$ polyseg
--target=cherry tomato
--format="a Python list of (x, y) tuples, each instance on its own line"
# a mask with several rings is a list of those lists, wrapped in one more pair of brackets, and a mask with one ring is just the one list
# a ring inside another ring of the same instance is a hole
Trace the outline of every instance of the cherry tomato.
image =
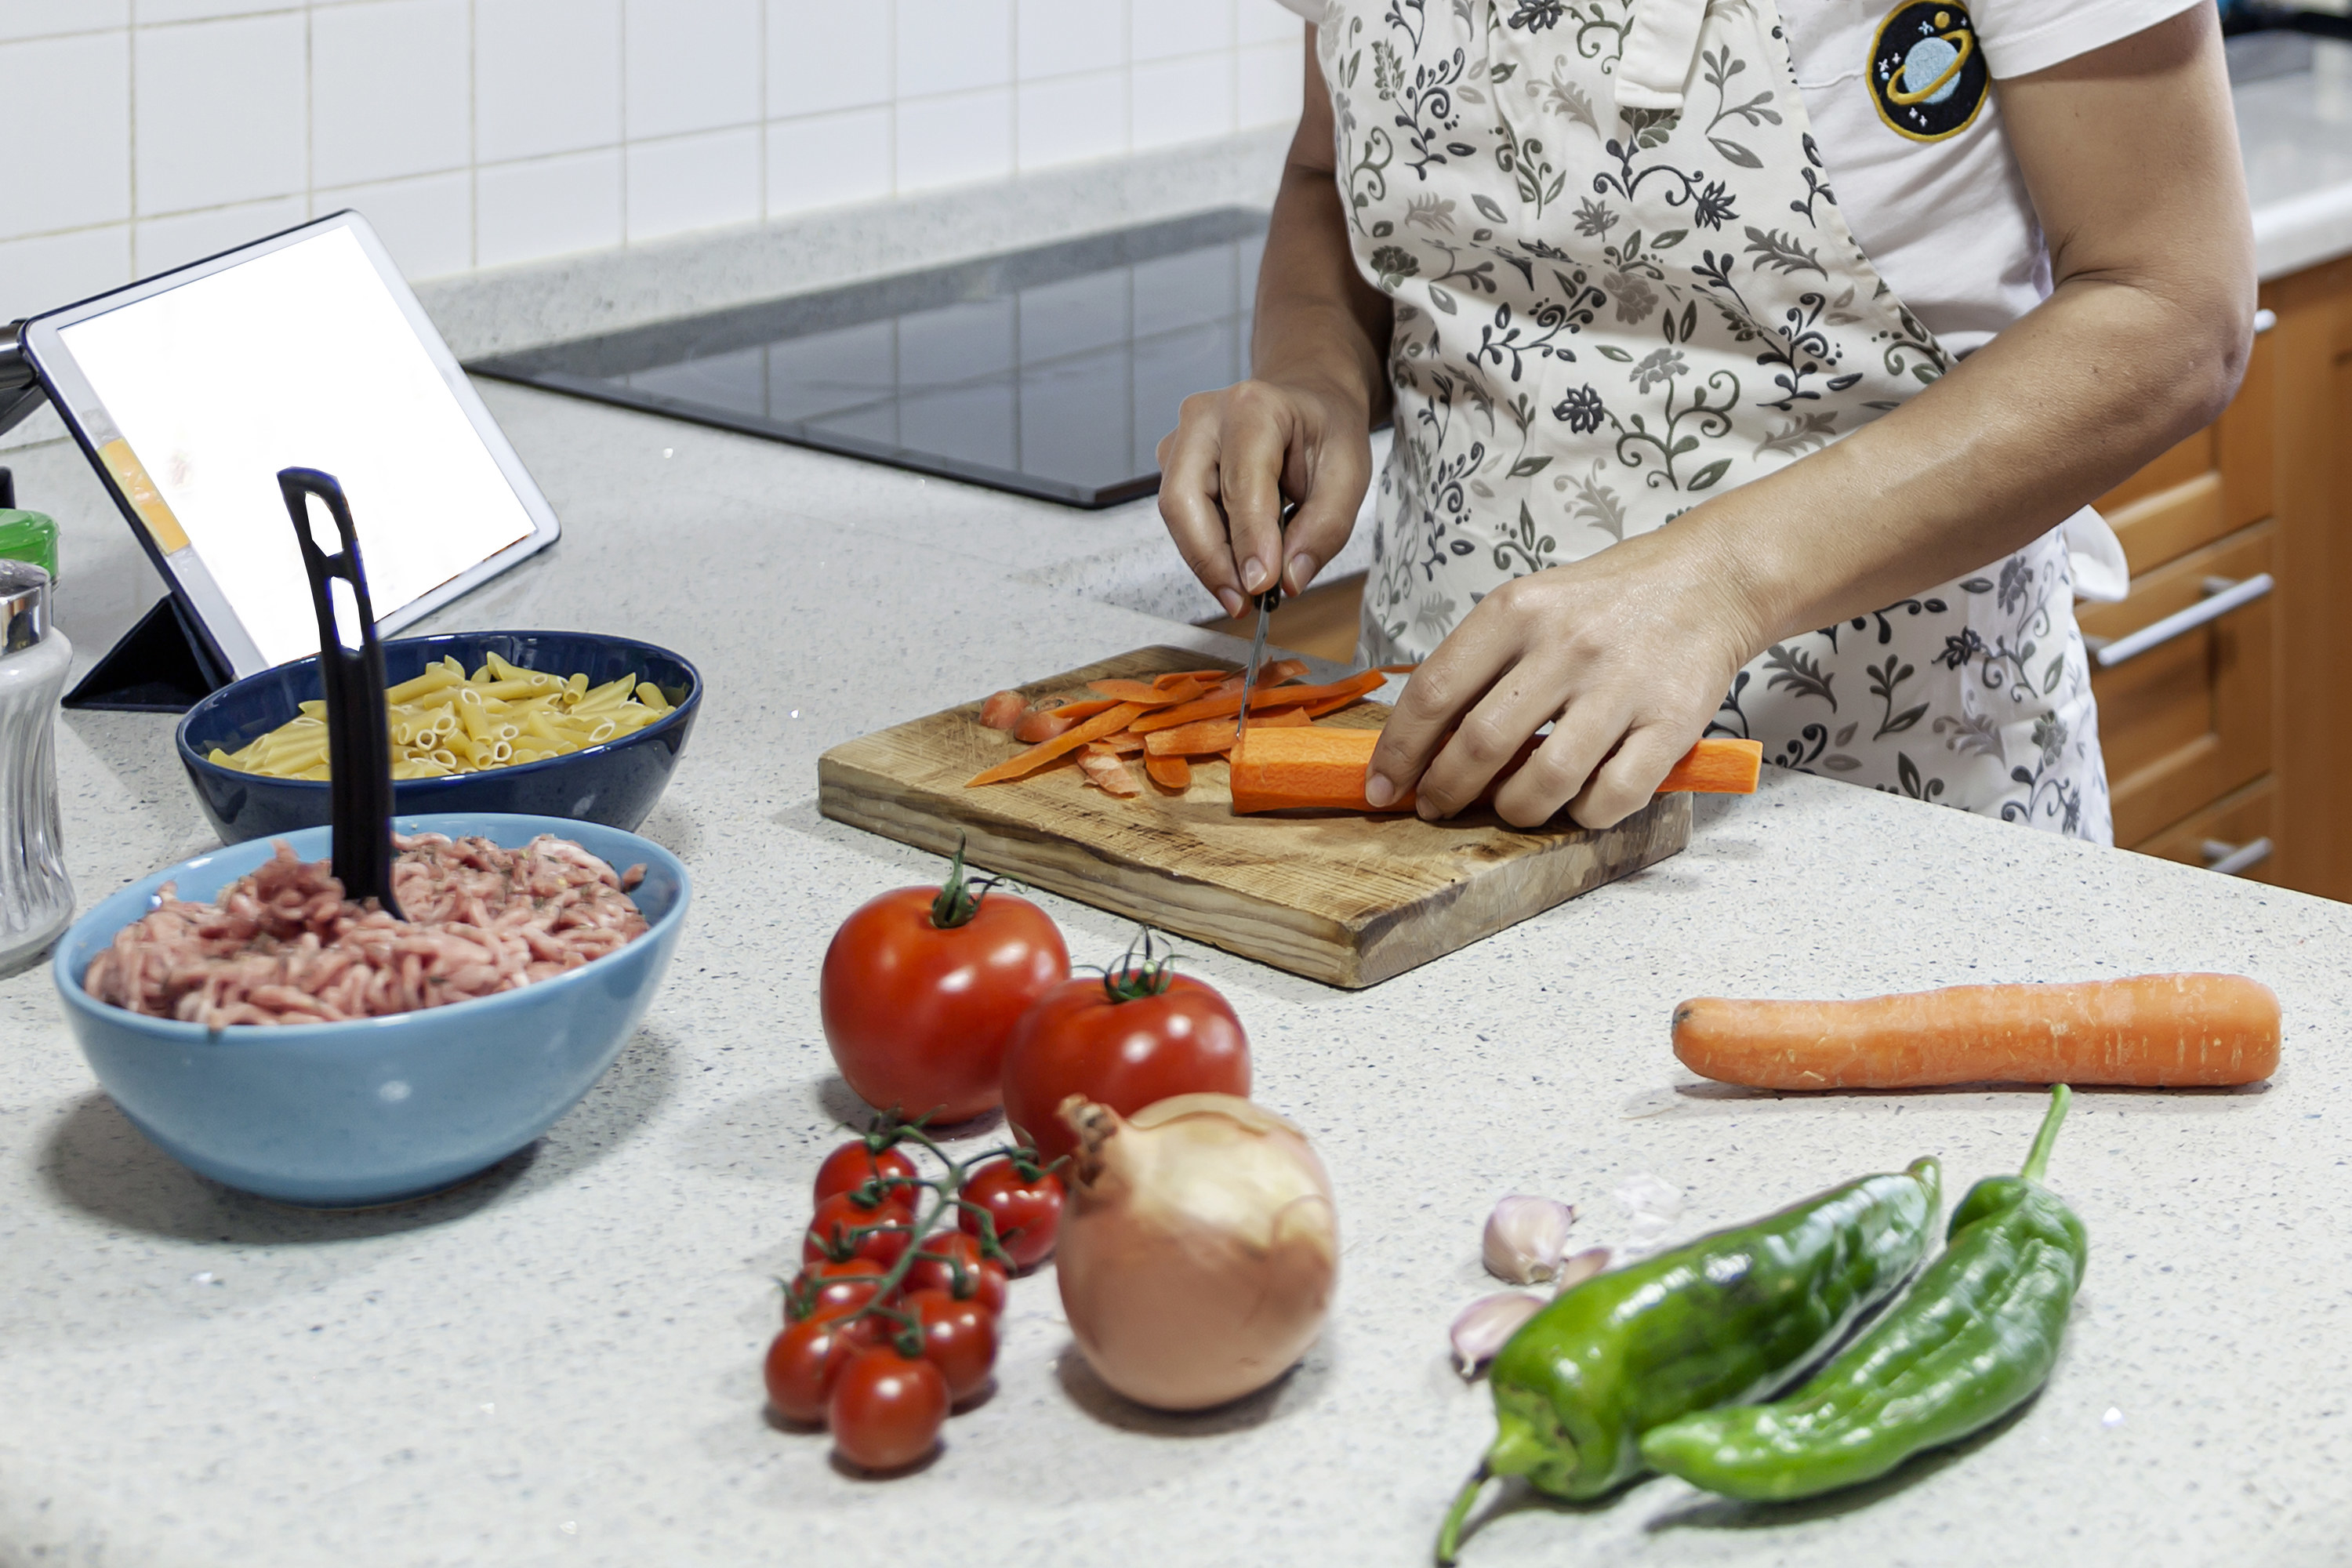
[[(837, 1194), (847, 1192), (878, 1180), (911, 1180), (919, 1174), (910, 1157), (897, 1148), (887, 1149), (877, 1154), (863, 1141), (846, 1144), (834, 1150), (820, 1165), (814, 1183), (814, 1201), (820, 1204)], [(905, 1188), (892, 1187), (887, 1191), (905, 1192)]]
[(1076, 1092), (1128, 1116), (1162, 1099), (1183, 1093), (1210, 1092), (1247, 1097), (1251, 1079), (1246, 1036), (1229, 1004), (1205, 983), (1148, 963), (1116, 970), (1109, 976), (1074, 978), (1052, 988), (1022, 1017), (1006, 1049), (1003, 1092), (1007, 1121), (1047, 1163), (1076, 1150), (1076, 1140), (1057, 1113), (1064, 1098)]
[(992, 1314), (1002, 1315), (1009, 1296), (1007, 1267), (1000, 1261), (983, 1257), (980, 1242), (975, 1237), (958, 1232), (935, 1233), (924, 1240), (903, 1281), (907, 1291), (940, 1290), (956, 1299), (970, 1299)]
[(791, 1421), (810, 1424), (824, 1421), (829, 1388), (853, 1355), (879, 1342), (878, 1320), (868, 1318), (851, 1321), (811, 1319), (788, 1325), (772, 1342), (762, 1370), (769, 1400), (779, 1415)]
[(951, 1404), (945, 1376), (938, 1365), (927, 1358), (907, 1358), (895, 1345), (884, 1344), (858, 1352), (835, 1378), (827, 1401), (827, 1417), (838, 1456), (848, 1462), (870, 1470), (896, 1470), (919, 1460), (935, 1446)]
[(852, 1090), (875, 1108), (950, 1124), (981, 1115), (1000, 1104), (1001, 1070), (1007, 1037), (1031, 1001), (1069, 974), (1066, 948), (1049, 917), (1027, 900), (993, 889), (976, 896), (965, 889), (960, 854), (944, 889), (908, 888), (883, 894), (854, 911), (835, 934), (823, 963), (820, 996), (823, 1027), (838, 1068)]
[(885, 1270), (896, 1262), (912, 1240), (910, 1208), (894, 1194), (871, 1206), (859, 1201), (862, 1192), (836, 1194), (820, 1203), (804, 1237), (803, 1253), (804, 1264), (846, 1256), (863, 1257)]
[[(997, 1159), (982, 1164), (967, 1182), (960, 1194), (965, 1201), (979, 1205), (992, 1218), (997, 1243), (1020, 1269), (1034, 1268), (1054, 1253), (1066, 1188), (1057, 1173), (1041, 1171), (1034, 1181), (1025, 1181), (1012, 1160)], [(960, 1228), (975, 1237), (982, 1234), (980, 1215), (960, 1207), (958, 1214)]]
[(959, 1300), (940, 1290), (919, 1290), (906, 1297), (903, 1309), (916, 1319), (922, 1336), (924, 1358), (937, 1365), (944, 1377), (951, 1403), (961, 1403), (982, 1390), (987, 1384), (999, 1345), (995, 1315), (972, 1300)]
[(876, 1298), (885, 1273), (867, 1259), (853, 1258), (842, 1260), (828, 1260), (806, 1266), (786, 1289), (786, 1321), (837, 1318), (854, 1312)]

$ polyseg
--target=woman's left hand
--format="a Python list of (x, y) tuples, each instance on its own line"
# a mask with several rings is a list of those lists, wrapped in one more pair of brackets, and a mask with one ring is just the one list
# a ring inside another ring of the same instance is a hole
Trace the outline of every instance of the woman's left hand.
[(1507, 822), (1528, 827), (1549, 820), (1565, 803), (1578, 824), (1594, 829), (1613, 825), (1646, 804), (1671, 767), (1704, 732), (1741, 665), (1753, 656), (1760, 619), (1731, 574), (1705, 549), (1698, 530), (1670, 528), (1625, 541), (1586, 559), (1508, 582), (1486, 596), (1411, 678), (1368, 766), (1366, 795), (1377, 807), (1417, 787), (1417, 813), (1427, 820), (1447, 817), (1474, 804), (1528, 738), (1549, 721), (1553, 731), (1496, 793), (1494, 808)]

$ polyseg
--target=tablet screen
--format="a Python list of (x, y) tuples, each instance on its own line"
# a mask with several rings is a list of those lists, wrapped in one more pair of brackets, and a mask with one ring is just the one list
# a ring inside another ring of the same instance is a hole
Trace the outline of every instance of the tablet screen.
[(339, 479), (352, 510), (378, 622), (532, 534), (535, 521), (356, 237), (338, 226), (63, 327), (58, 336), (121, 436), (99, 454), (169, 560), (192, 551), (205, 585), (216, 593), (267, 666), (317, 652), (318, 634), (305, 574), (275, 475), (287, 466), (322, 469)]

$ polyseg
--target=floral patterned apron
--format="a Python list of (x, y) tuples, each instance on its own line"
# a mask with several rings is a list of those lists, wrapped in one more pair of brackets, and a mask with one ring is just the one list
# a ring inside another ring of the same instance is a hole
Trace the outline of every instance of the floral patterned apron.
[[(1361, 652), (1377, 663), (1426, 656), (1486, 593), (1514, 576), (1580, 558), (1838, 439), (1934, 382), (1951, 360), (1880, 278), (1843, 218), (1811, 135), (1772, 0), (1330, 0), (1318, 44), (1335, 109), (1339, 176), (1358, 266), (1394, 300), (1395, 446), (1379, 482), (1374, 561), (1365, 597)], [(1775, 763), (2097, 841), (2112, 837), (2106, 788), (2063, 530), (2001, 561), (1880, 610), (1779, 643), (1741, 671), (1708, 732), (1756, 738)]]

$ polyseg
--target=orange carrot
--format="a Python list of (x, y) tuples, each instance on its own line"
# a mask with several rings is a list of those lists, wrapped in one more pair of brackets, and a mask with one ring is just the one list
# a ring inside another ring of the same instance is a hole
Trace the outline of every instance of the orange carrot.
[[(1253, 711), (1272, 708), (1306, 705), (1346, 692), (1355, 695), (1379, 688), (1383, 679), (1375, 672), (1367, 672), (1325, 686), (1285, 686), (1275, 689), (1261, 688), (1250, 697)], [(1141, 733), (1204, 719), (1237, 715), (1241, 707), (1241, 693), (1238, 687), (1229, 694), (1210, 696), (1152, 712), (1135, 725)]]
[[(1256, 745), (1257, 727), (1254, 722), (1248, 743), (1233, 759), (1234, 809), (1237, 813), (1297, 808), (1374, 811), (1362, 794), (1363, 775), (1379, 739), (1379, 731), (1316, 728), (1308, 731), (1275, 730), (1264, 752)], [(1753, 793), (1761, 745), (1755, 742), (1701, 740), (1673, 769), (1659, 789), (1714, 793)], [(1410, 811), (1416, 798), (1410, 793), (1382, 811)], [(1516, 762), (1497, 774), (1497, 784), (1517, 765)], [(1521, 755), (1533, 749), (1532, 738)]]
[(1052, 739), (1083, 720), (1118, 705), (1112, 699), (1066, 701), (1054, 700), (1029, 710), (1013, 731), (1014, 738), (1025, 743), (1034, 744)]
[(1234, 672), (1222, 668), (1187, 671), (1172, 671), (1153, 677), (1152, 685), (1162, 690), (1186, 680), (1197, 681), (1204, 687), (1212, 686), (1228, 678)]
[(1304, 661), (1297, 659), (1281, 659), (1271, 662), (1261, 668), (1259, 679), (1260, 689), (1305, 678), (1308, 668)]
[(1108, 737), (1088, 742), (1086, 749), (1090, 753), (1118, 756), (1141, 753), (1145, 748), (1145, 738), (1129, 731), (1126, 731)]
[(1181, 794), (1189, 789), (1192, 776), (1191, 763), (1181, 755), (1147, 754), (1144, 761), (1145, 771), (1153, 783), (1169, 791)]
[[(1369, 812), (1374, 810), (1363, 794), (1364, 773), (1380, 731), (1304, 727), (1262, 730), (1255, 721), (1242, 747), (1233, 754), (1231, 771), (1233, 810), (1237, 814), (1295, 808), (1317, 808)], [(1410, 795), (1388, 810), (1411, 811), (1413, 798)]]
[(982, 724), (989, 728), (1008, 731), (1014, 730), (1028, 711), (1028, 704), (1019, 692), (1007, 689), (997, 691), (987, 698), (982, 705), (980, 719)]
[(2280, 1004), (2267, 986), (2238, 975), (2175, 973), (2079, 984), (1977, 985), (1838, 1002), (1691, 999), (1675, 1009), (1672, 1040), (1678, 1059), (1705, 1078), (1772, 1089), (1903, 1089), (1975, 1082), (2165, 1087), (2238, 1085), (2264, 1079), (2278, 1067), (2281, 1030)]
[(1087, 742), (1118, 732), (1145, 711), (1139, 705), (1123, 702), (1103, 711), (1065, 731), (975, 775), (965, 787), (983, 785), (1023, 777), (1059, 757), (1082, 748)]
[(1100, 754), (1088, 750), (1079, 755), (1078, 763), (1087, 780), (1117, 796), (1127, 797), (1140, 794), (1140, 786), (1125, 763), (1115, 756)]
[(1197, 680), (1174, 683), (1164, 689), (1149, 682), (1113, 679), (1092, 681), (1091, 688), (1105, 696), (1121, 701), (1137, 703), (1148, 707), (1172, 705), (1191, 700), (1200, 696), (1203, 689)]
[(1753, 794), (1758, 785), (1762, 751), (1761, 742), (1750, 740), (1703, 739), (1675, 764), (1658, 786), (1659, 793), (1677, 791), (1721, 794)]
[[(1142, 735), (1146, 754), (1186, 756), (1228, 752), (1234, 743), (1234, 724), (1230, 719), (1207, 719), (1172, 728), (1154, 731)], [(1253, 714), (1251, 727), (1254, 731), (1261, 728), (1300, 728), (1310, 722), (1303, 710), (1291, 708)]]

